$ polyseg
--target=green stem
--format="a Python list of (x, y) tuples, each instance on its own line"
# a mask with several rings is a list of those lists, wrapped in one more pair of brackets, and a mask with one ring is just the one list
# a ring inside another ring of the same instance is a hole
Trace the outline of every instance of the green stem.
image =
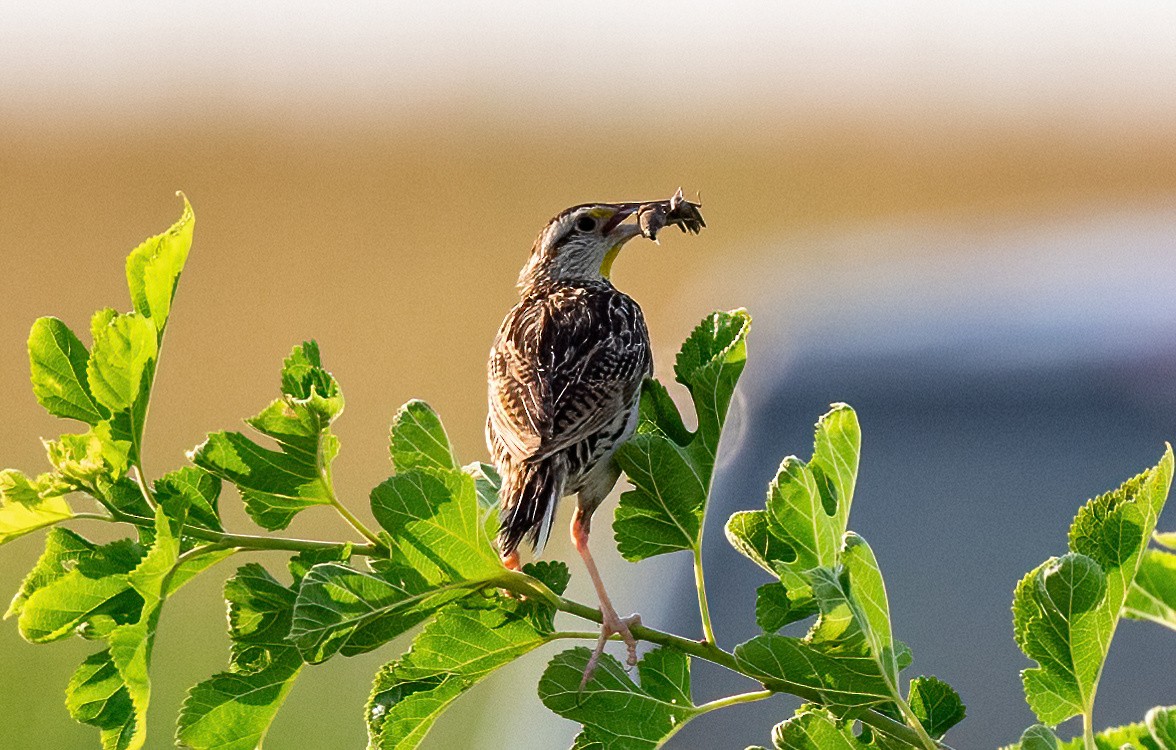
[(330, 465), (323, 457), (323, 441), (320, 437), (317, 457), (316, 459), (322, 484), (326, 489), (330, 503), (341, 516), (361, 535), (378, 548), (386, 548), (385, 543), (345, 506), (338, 498), (334, 488)]
[(702, 532), (700, 528), (697, 544), (694, 548), (694, 573), (704, 638), (708, 642), (714, 644), (716, 641), (708, 605), (702, 560)]
[(700, 714), (734, 705), (762, 700), (769, 698), (776, 694), (774, 691), (766, 690), (755, 691), (734, 695), (708, 702), (697, 707), (697, 709)]
[(899, 695), (895, 702), (903, 716), (907, 725), (917, 736), (919, 743), (927, 750), (937, 750), (938, 746), (936, 742), (926, 731), (922, 724), (912, 710), (906, 700)]
[[(692, 656), (706, 660), (747, 677), (733, 655), (711, 642), (693, 640), (637, 624), (629, 629), (636, 639), (676, 649)], [(506, 570), (492, 584), (522, 595), (543, 599), (559, 610), (596, 623), (601, 623), (603, 619), (599, 610), (556, 594), (539, 581), (521, 572)], [(923, 746), (923, 738), (916, 731), (904, 724), (874, 711), (866, 711), (856, 718), (864, 724), (911, 746)], [(796, 686), (764, 682), (765, 693), (789, 693), (811, 703), (822, 703), (820, 692)], [(948, 746), (929, 739), (934, 750), (951, 750)]]
[(145, 478), (145, 473), (139, 460), (136, 460), (133, 465), (135, 472), (135, 480), (148, 506), (154, 510), (156, 507), (156, 501), (153, 493)]
[[(226, 533), (187, 526), (184, 531), (185, 535), (228, 548), (259, 550), (308, 551), (339, 549), (347, 543)], [(518, 594), (543, 600), (558, 610), (598, 624), (603, 620), (600, 610), (556, 594), (540, 581), (521, 572), (505, 569), (493, 580), (481, 584), (506, 589)], [(637, 624), (629, 629), (635, 638), (658, 645), (670, 647), (692, 656), (706, 660), (740, 674), (745, 674), (733, 655), (709, 641), (697, 641)], [(939, 750), (951, 750), (947, 745), (933, 741), (927, 746), (915, 730), (882, 714), (867, 710), (856, 718), (862, 723), (911, 746), (925, 746)], [(723, 707), (722, 701), (746, 702), (777, 693), (789, 693), (809, 702), (821, 703), (820, 693), (797, 686), (765, 682), (763, 690), (704, 704), (710, 711)], [(73, 518), (114, 523), (121, 522), (147, 528), (154, 528), (154, 520), (115, 511), (110, 515), (95, 513), (78, 513)], [(374, 542), (369, 544), (352, 544), (352, 554), (366, 556), (383, 556), (387, 548)], [(561, 631), (560, 636), (571, 638), (595, 638), (598, 634)]]
[(1092, 712), (1088, 710), (1083, 712), (1082, 716), (1083, 722), (1083, 741), (1085, 750), (1097, 750), (1094, 734)]
[[(188, 526), (184, 530), (184, 535), (193, 538), (215, 543), (225, 547), (241, 549), (294, 551), (292, 552), (331, 550), (343, 548), (348, 543), (266, 536), (228, 533)], [(121, 522), (144, 528), (154, 528), (154, 520), (119, 512), (108, 515), (99, 513), (77, 513), (72, 518), (117, 523)], [(352, 544), (352, 553), (357, 555), (372, 556), (381, 556), (386, 548), (381, 544)]]
[(356, 531), (369, 541), (374, 546), (381, 549), (386, 548), (384, 542), (336, 498), (333, 489), (330, 491), (331, 504), (336, 510), (352, 527)]

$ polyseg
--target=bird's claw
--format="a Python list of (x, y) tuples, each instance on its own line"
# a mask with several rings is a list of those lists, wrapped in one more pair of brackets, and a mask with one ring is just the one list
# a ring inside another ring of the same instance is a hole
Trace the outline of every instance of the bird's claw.
[(600, 634), (595, 648), (585, 668), (579, 688), (582, 692), (594, 673), (608, 640), (614, 635), (619, 635), (627, 648), (627, 654), (626, 663), (629, 668), (637, 665), (637, 642), (629, 629), (641, 625), (640, 615), (635, 613), (623, 618), (619, 617), (614, 611), (607, 611), (602, 613), (603, 617)]

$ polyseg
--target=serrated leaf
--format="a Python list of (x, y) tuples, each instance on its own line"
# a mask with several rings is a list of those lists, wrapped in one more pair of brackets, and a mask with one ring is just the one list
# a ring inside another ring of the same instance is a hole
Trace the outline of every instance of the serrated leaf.
[(861, 741), (853, 735), (849, 728), (838, 723), (835, 717), (823, 710), (811, 707), (801, 707), (794, 716), (774, 727), (772, 733), (773, 745), (776, 750), (868, 750), (871, 746)]
[(0, 472), (0, 545), (36, 530), (55, 524), (72, 517), (73, 512), (64, 498), (48, 494), (45, 481), (31, 479), (19, 471), (7, 469)]
[(1152, 738), (1162, 750), (1176, 750), (1176, 705), (1167, 707), (1156, 707), (1149, 710), (1145, 717), (1145, 723)]
[(742, 511), (733, 515), (726, 525), (727, 537), (732, 546), (766, 570), (778, 576), (787, 589), (794, 619), (801, 619), (816, 611), (807, 572), (818, 567), (833, 567), (838, 564), (843, 535), (846, 531), (857, 473), (860, 448), (860, 428), (855, 412), (846, 404), (835, 404), (815, 425), (813, 458), (807, 463), (793, 456), (785, 458), (768, 490), (765, 510)]
[(966, 710), (962, 701), (954, 689), (946, 683), (933, 676), (918, 676), (911, 681), (906, 702), (929, 735), (936, 739), (942, 738), (949, 730), (965, 718)]
[(661, 554), (695, 548), (699, 543), (700, 531), (712, 480), (720, 436), (735, 386), (746, 362), (746, 339), (750, 326), (750, 316), (743, 309), (727, 313), (714, 312), (697, 327), (683, 345), (675, 364), (676, 379), (690, 390), (698, 420), (698, 427), (692, 434), (685, 430), (680, 415), (662, 386), (650, 382), (643, 391), (639, 432), (617, 450), (616, 459), (634, 488), (622, 495), (613, 526), (619, 550), (627, 560), (637, 561)]
[[(1176, 750), (1176, 726), (1173, 722), (1176, 707), (1156, 707), (1148, 711), (1144, 721), (1106, 729), (1094, 734), (1094, 746), (1099, 750)], [(1049, 728), (1037, 724), (1026, 730), (1019, 743), (1007, 746), (1001, 750), (1085, 750), (1085, 744), (1082, 735), (1062, 743)]]
[(634, 562), (670, 552), (692, 549), (697, 542), (708, 490), (708, 474), (696, 464), (687, 450), (659, 435), (639, 434), (631, 438), (620, 451), (625, 456), (619, 462), (635, 488), (623, 494), (615, 514), (614, 528), (619, 552), (626, 559)]
[(237, 486), (250, 516), (262, 527), (272, 530), (285, 528), (297, 513), (311, 506), (329, 504), (334, 500), (329, 478), (330, 466), (338, 451), (338, 440), (330, 431), (330, 423), (343, 409), (343, 398), (335, 380), (321, 365), (317, 344), (308, 342), (294, 348), (283, 367), (283, 397), (246, 422), (254, 429), (277, 442), (279, 451), (265, 448), (239, 432), (220, 432), (209, 435), (206, 441), (191, 451), (189, 457), (197, 466)]
[(738, 511), (729, 518), (725, 528), (727, 538), (731, 545), (769, 573), (775, 575), (779, 565), (795, 559), (795, 554), (791, 547), (770, 530), (767, 510)]
[(379, 573), (362, 572), (341, 564), (329, 563), (313, 567), (300, 584), (289, 638), (309, 663), (319, 663), (338, 653), (352, 655), (372, 650), (426, 619), (440, 608), (470, 594), (478, 583), (464, 581), (445, 584), (430, 583), (419, 572), (404, 566), (388, 565)]
[(821, 695), (822, 703), (840, 717), (850, 710), (902, 700), (897, 689), (897, 675), (906, 660), (901, 646), (891, 636), (885, 589), (872, 551), (860, 537), (849, 531), (845, 537), (842, 565), (837, 568), (816, 568), (808, 572), (809, 582), (822, 614), (804, 639), (770, 634), (758, 636), (736, 647), (734, 655), (742, 670), (773, 688), (787, 691), (794, 688)]
[(397, 473), (418, 468), (447, 470), (456, 469), (458, 465), (443, 426), (436, 412), (424, 401), (412, 400), (402, 406), (394, 417), (390, 431), (390, 453), (393, 464)]
[[(141, 411), (158, 351), (158, 333), (153, 323), (137, 313), (119, 314), (104, 310), (96, 314), (92, 325), (93, 345), (87, 369), (88, 382), (96, 400), (112, 413)], [(131, 435), (141, 435), (141, 418), (134, 422), (139, 429)]]
[(303, 666), (303, 659), (287, 640), (296, 596), (295, 591), (281, 584), (259, 565), (250, 563), (240, 568), (224, 587), (229, 609), (229, 630), (233, 645), (229, 671), (219, 673), (193, 687), (183, 705), (177, 725), (177, 744), (196, 750), (249, 750), (259, 746)]
[(260, 747), (273, 720), (290, 691), (304, 664), (296, 649), (287, 648), (280, 651), (261, 668), (250, 672), (221, 672), (193, 687), (184, 702), (179, 717), (176, 739), (178, 746), (195, 750), (252, 750)]
[(55, 469), (59, 480), (68, 490), (79, 489), (99, 496), (103, 494), (95, 489), (101, 484), (115, 483), (125, 475), (132, 455), (132, 446), (130, 442), (118, 438), (109, 422), (100, 422), (85, 433), (62, 435), (59, 439), (44, 441), (48, 459)]
[(144, 318), (150, 320), (160, 336), (165, 328), (178, 282), (190, 249), (194, 227), (194, 214), (186, 197), (181, 194), (184, 204), (184, 209), (180, 219), (167, 230), (144, 241), (130, 253), (126, 261), (126, 276), (135, 311)]
[(787, 589), (779, 583), (768, 583), (756, 589), (755, 614), (756, 622), (765, 633), (775, 633), (786, 625), (799, 619), (792, 610), (788, 597)]
[(76, 630), (87, 637), (103, 637), (117, 625), (138, 620), (144, 601), (132, 586), (127, 575), (142, 561), (143, 549), (128, 540), (121, 540), (72, 555), (59, 563), (70, 568), (30, 593), (22, 606), (18, 623), (22, 637), (33, 643), (43, 643), (67, 637)]
[(63, 577), (81, 557), (91, 554), (96, 546), (70, 529), (52, 528), (46, 536), (44, 550), (31, 571), (27, 574), (4, 616), (5, 619), (20, 614), (29, 597), (36, 591)]
[(1124, 616), (1134, 619), (1148, 620), (1167, 627), (1176, 630), (1176, 554), (1154, 549), (1147, 549), (1144, 554), (1124, 607)]
[(440, 583), (493, 578), (504, 569), (490, 540), (477, 497), (475, 478), (459, 470), (436, 471), (413, 469), (393, 475), (371, 491), (372, 514), (395, 542), (395, 553), (431, 583)]
[(488, 602), (469, 601), (470, 607), (461, 603), (442, 609), (415, 639), (409, 652), (399, 659), (384, 666), (376, 677), (366, 709), (370, 750), (409, 750), (418, 746), (441, 713), (462, 694), (495, 670), (548, 641), (554, 612), (548, 608), (539, 628), (531, 613), (532, 603), (496, 596)]
[(81, 341), (64, 322), (54, 317), (42, 317), (35, 322), (29, 335), (28, 348), (32, 385), (37, 400), (49, 413), (60, 417), (74, 419), (93, 425), (110, 417), (109, 411), (95, 400), (90, 390), (87, 373), (89, 353)]
[[(138, 621), (117, 626), (109, 635), (110, 659), (123, 683), (133, 706), (133, 712), (126, 726), (129, 731), (129, 738), (126, 742), (126, 750), (137, 750), (145, 745), (147, 737), (147, 715), (151, 694), (151, 684), (149, 674), (150, 657), (161, 608), (167, 593), (168, 580), (180, 555), (180, 540), (172, 528), (172, 522), (160, 508), (156, 513), (155, 542), (138, 566), (126, 576), (128, 581), (144, 602)], [(119, 737), (127, 737), (128, 731), (122, 730)]]
[(1059, 740), (1050, 728), (1039, 724), (1028, 727), (1023, 733), (1018, 743), (1001, 749), (1003, 750), (1059, 750)]
[(72, 718), (78, 722), (98, 727), (112, 736), (103, 738), (103, 745), (127, 746), (119, 741), (124, 734), (123, 730), (132, 720), (134, 709), (129, 693), (110, 657), (109, 650), (103, 650), (92, 655), (82, 662), (71, 678), (66, 689), (66, 706)]
[(588, 738), (598, 743), (606, 750), (653, 750), (699, 712), (690, 700), (689, 656), (663, 647), (648, 652), (638, 664), (640, 687), (630, 679), (619, 662), (608, 654), (602, 655), (593, 677), (581, 691), (580, 683), (591, 652), (588, 648), (578, 647), (561, 653), (550, 662), (539, 683), (539, 695), (545, 706), (561, 716), (583, 724)]
[(219, 517), (218, 500), (221, 489), (221, 481), (218, 477), (193, 467), (185, 467), (160, 477), (154, 484), (154, 493), (156, 500), (170, 517), (186, 517), (186, 524), (208, 529), (220, 531), (224, 530)]
[(577, 735), (570, 750), (605, 750), (605, 746), (601, 743), (590, 737), (587, 731), (583, 731)]
[(1026, 698), (1041, 722), (1051, 726), (1092, 709), (1097, 683), (1117, 623), (1123, 612), (1143, 557), (1143, 551), (1166, 499), (1172, 479), (1173, 457), (1170, 446), (1157, 466), (1125, 482), (1120, 488), (1089, 501), (1080, 511), (1070, 529), (1070, 553), (1041, 565), (1020, 582), (1014, 596), (1014, 631), (1019, 647), (1039, 665), (1021, 672)]

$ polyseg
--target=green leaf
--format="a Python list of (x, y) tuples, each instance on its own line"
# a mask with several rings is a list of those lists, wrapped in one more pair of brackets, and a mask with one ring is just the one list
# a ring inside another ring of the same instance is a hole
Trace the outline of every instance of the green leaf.
[(638, 561), (656, 555), (697, 548), (722, 428), (735, 387), (746, 361), (746, 339), (750, 326), (750, 316), (743, 309), (727, 313), (714, 312), (697, 327), (680, 350), (675, 368), (677, 380), (689, 389), (698, 418), (698, 429), (692, 433), (685, 430), (680, 416), (662, 385), (648, 383), (641, 399), (641, 424), (637, 434), (617, 450), (616, 459), (634, 488), (622, 495), (613, 524), (619, 551), (627, 560)]
[[(101, 635), (109, 640), (110, 647), (87, 658), (73, 676), (67, 689), (66, 704), (72, 716), (79, 721), (99, 727), (102, 745), (107, 750), (138, 750), (145, 745), (147, 733), (146, 717), (150, 699), (149, 660), (160, 609), (179, 555), (179, 540), (173, 530), (173, 522), (159, 510), (156, 514), (154, 544), (129, 572), (117, 576), (138, 599), (138, 612), (114, 627), (105, 628)], [(109, 545), (92, 549), (89, 557), (81, 557), (76, 568), (55, 583), (34, 593), (28, 602), (22, 619), (36, 606), (41, 595), (66, 581), (79, 569), (111, 564), (112, 559), (128, 552), (117, 552)]]
[(222, 531), (223, 527), (220, 520), (217, 503), (221, 488), (221, 481), (218, 477), (192, 467), (185, 467), (160, 477), (154, 484), (155, 499), (171, 517), (183, 517), (186, 513), (186, 524), (212, 530)]
[[(1106, 729), (1094, 735), (1094, 746), (1099, 750), (1176, 750), (1176, 707), (1155, 707), (1148, 712), (1144, 721)], [(1061, 742), (1048, 727), (1036, 725), (1026, 730), (1017, 744), (1007, 746), (1001, 750), (1085, 750), (1084, 739), (1080, 736), (1066, 742)]]
[(834, 404), (831, 410), (820, 418), (815, 429), (813, 459), (807, 464), (794, 457), (784, 459), (777, 475), (770, 486), (766, 503), (769, 533), (789, 548), (793, 554), (775, 559), (775, 568), (795, 605), (801, 607), (811, 595), (805, 572), (820, 566), (831, 567), (838, 563), (842, 537), (846, 530), (856, 477), (860, 447), (860, 428), (854, 411), (845, 404)]
[(1148, 711), (1145, 718), (1145, 723), (1152, 738), (1162, 750), (1176, 750), (1176, 705), (1167, 707), (1155, 707)]
[(22, 637), (33, 643), (43, 643), (67, 637), (76, 630), (85, 637), (104, 637), (117, 625), (137, 621), (144, 601), (130, 584), (129, 573), (139, 565), (143, 557), (142, 547), (128, 540), (121, 540), (109, 544), (73, 552), (56, 562), (64, 573), (50, 576), (47, 581), (28, 595), (21, 608), (18, 624)]
[(111, 659), (109, 650), (103, 650), (88, 657), (73, 674), (66, 689), (66, 706), (72, 718), (79, 722), (103, 729), (103, 747), (126, 748), (133, 732), (126, 729), (133, 723), (134, 707), (128, 691)]
[[(133, 707), (133, 713), (127, 725), (131, 736), (126, 744), (127, 750), (136, 750), (143, 747), (147, 738), (147, 715), (151, 693), (149, 669), (152, 648), (161, 608), (167, 594), (168, 580), (179, 557), (181, 541), (172, 528), (172, 522), (160, 508), (156, 514), (155, 541), (148, 553), (127, 578), (134, 590), (142, 597), (143, 605), (139, 621), (118, 626), (109, 634), (110, 658), (125, 686)], [(126, 736), (128, 730), (121, 730), (119, 736)]]
[(330, 563), (314, 566), (302, 581), (295, 606), (290, 638), (308, 662), (319, 663), (340, 652), (351, 655), (370, 651), (426, 619), (440, 608), (470, 594), (476, 584), (464, 581), (446, 584), (431, 583), (411, 568), (390, 564), (379, 573), (362, 572), (341, 564)]
[(438, 583), (488, 579), (501, 573), (503, 568), (490, 540), (479, 504), (474, 477), (459, 470), (439, 471), (414, 469), (398, 473), (371, 490), (371, 510), (378, 523), (390, 534), (396, 545), (396, 554), (431, 583)]
[(1019, 742), (1002, 750), (1043, 750), (1059, 750), (1059, 742), (1052, 730), (1045, 726), (1038, 724), (1027, 728), (1022, 735)]
[(602, 655), (593, 677), (581, 691), (580, 683), (591, 652), (588, 648), (579, 647), (559, 653), (548, 665), (539, 683), (539, 696), (549, 710), (584, 725), (585, 742), (594, 741), (607, 750), (642, 750), (655, 748), (700, 712), (691, 701), (689, 657), (680, 652), (662, 647), (647, 653), (637, 665), (640, 687), (630, 679), (619, 662), (608, 654)]
[(418, 468), (449, 470), (456, 469), (458, 465), (443, 426), (436, 412), (425, 402), (413, 399), (401, 407), (394, 418), (390, 432), (390, 452), (393, 465), (398, 473)]
[(179, 278), (184, 267), (191, 245), (194, 227), (194, 216), (187, 198), (181, 194), (184, 204), (184, 210), (179, 220), (163, 233), (147, 239), (130, 253), (126, 262), (126, 276), (135, 311), (143, 318), (150, 320), (161, 337), (166, 325)]
[(233, 644), (229, 670), (217, 674), (193, 687), (183, 705), (177, 725), (177, 744), (197, 750), (249, 750), (260, 745), (304, 664), (297, 650), (288, 641), (296, 592), (275, 580), (261, 565), (249, 564), (240, 568), (226, 584), (225, 597), (228, 603), (230, 636)]
[(779, 583), (770, 583), (759, 587), (756, 591), (755, 614), (756, 622), (765, 633), (775, 633), (786, 625), (800, 618), (795, 617), (789, 601), (787, 589)]
[(836, 404), (818, 420), (815, 428), (813, 457), (807, 464), (794, 456), (785, 458), (768, 490), (765, 510), (742, 511), (733, 515), (726, 525), (726, 535), (732, 546), (766, 570), (778, 576), (787, 589), (792, 621), (802, 619), (815, 612), (808, 572), (817, 567), (834, 568), (840, 561), (842, 538), (845, 533), (857, 475), (860, 446), (860, 429), (855, 412), (846, 404)]
[(1176, 532), (1157, 532), (1152, 535), (1156, 542), (1170, 549), (1176, 550)]
[(588, 732), (582, 732), (576, 736), (571, 750), (605, 750), (605, 746), (601, 743), (589, 737)]
[(802, 706), (793, 717), (775, 726), (772, 733), (773, 744), (776, 750), (866, 750), (872, 746), (863, 742), (853, 735), (849, 727), (840, 725), (836, 718), (826, 711), (810, 706)]
[(79, 559), (92, 553), (96, 546), (76, 533), (65, 528), (52, 528), (45, 537), (45, 548), (32, 570), (27, 574), (4, 616), (5, 619), (19, 615), (28, 599), (33, 593), (66, 575)]
[(409, 652), (401, 658), (386, 665), (377, 674), (366, 710), (370, 750), (409, 750), (418, 746), (437, 718), (458, 697), (495, 670), (548, 641), (554, 612), (548, 607), (539, 628), (530, 612), (532, 604), (496, 595), (489, 602), (472, 599), (442, 609), (415, 639)]
[(157, 330), (150, 320), (136, 313), (120, 314), (105, 310), (96, 313), (92, 327), (94, 339), (87, 370), (88, 381), (96, 400), (111, 412), (133, 411), (146, 396), (146, 390), (158, 352)]
[(103, 494), (95, 489), (102, 483), (115, 483), (125, 475), (131, 458), (132, 443), (116, 438), (110, 422), (100, 422), (86, 433), (62, 435), (58, 440), (44, 440), (49, 461), (55, 468), (61, 483), (69, 490), (84, 490), (99, 497)]
[(312, 506), (332, 503), (334, 498), (330, 478), (330, 466), (338, 451), (338, 441), (328, 428), (343, 408), (343, 397), (333, 377), (321, 367), (318, 348), (314, 342), (307, 342), (294, 349), (282, 368), (283, 396), (247, 422), (254, 430), (277, 441), (280, 451), (265, 448), (239, 432), (219, 432), (210, 435), (188, 455), (197, 466), (237, 486), (250, 516), (262, 527), (272, 530), (285, 528), (299, 511)]
[(280, 649), (262, 668), (248, 672), (221, 672), (193, 687), (180, 710), (176, 739), (180, 746), (197, 750), (250, 750), (260, 747), (273, 720), (290, 691), (304, 664), (295, 648)]
[(892, 639), (885, 589), (873, 554), (865, 541), (849, 531), (845, 536), (841, 566), (834, 568), (819, 567), (808, 572), (809, 582), (822, 614), (804, 639), (768, 634), (758, 636), (736, 647), (734, 655), (742, 670), (774, 689), (819, 694), (823, 704), (840, 717), (850, 710), (890, 703), (901, 699), (897, 689), (897, 676), (901, 665), (902, 647)]
[(50, 413), (59, 417), (75, 419), (93, 425), (110, 417), (109, 411), (95, 401), (90, 389), (87, 373), (89, 353), (78, 337), (59, 318), (43, 317), (34, 322), (28, 341), (31, 377), (34, 393), (39, 403)]
[(795, 559), (795, 554), (790, 546), (771, 531), (767, 510), (736, 511), (729, 519), (725, 528), (727, 539), (733, 547), (768, 572), (775, 575), (778, 568), (787, 562)]
[(954, 726), (965, 718), (966, 710), (962, 701), (954, 689), (946, 683), (933, 676), (919, 676), (911, 681), (907, 701), (913, 712), (929, 735), (937, 739), (941, 738)]
[(41, 528), (55, 524), (72, 517), (73, 513), (64, 498), (48, 494), (50, 481), (46, 478), (31, 479), (19, 471), (8, 469), (0, 471), (0, 545)]
[(1176, 630), (1176, 554), (1154, 549), (1148, 549), (1144, 553), (1136, 576), (1126, 601), (1123, 614), (1128, 618), (1151, 621), (1169, 628)]
[(659, 554), (692, 549), (698, 540), (708, 489), (709, 474), (696, 465), (687, 450), (658, 435), (639, 434), (632, 437), (618, 453), (619, 461), (634, 489), (624, 493), (616, 511), (614, 528), (619, 551), (625, 559), (636, 562)]
[(1070, 529), (1070, 553), (1042, 564), (1023, 579), (1014, 594), (1014, 634), (1021, 649), (1040, 666), (1022, 671), (1022, 679), (1028, 703), (1043, 724), (1055, 725), (1075, 715), (1091, 713), (1097, 683), (1117, 622), (1122, 615), (1142, 560), (1144, 548), (1166, 499), (1172, 479), (1173, 457), (1170, 446), (1157, 466), (1127, 481), (1119, 488), (1089, 501), (1080, 511)]

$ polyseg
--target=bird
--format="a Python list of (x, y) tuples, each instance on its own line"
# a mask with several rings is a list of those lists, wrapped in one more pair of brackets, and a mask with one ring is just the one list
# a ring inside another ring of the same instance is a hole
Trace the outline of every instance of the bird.
[(549, 538), (559, 502), (566, 496), (578, 496), (571, 523), (571, 537), (596, 591), (602, 617), (600, 636), (584, 672), (581, 688), (587, 684), (610, 636), (619, 635), (627, 647), (627, 664), (635, 666), (637, 644), (630, 629), (640, 624), (640, 615), (618, 616), (588, 546), (592, 517), (621, 475), (614, 453), (636, 430), (642, 383), (654, 373), (649, 331), (639, 304), (612, 284), (611, 269), (623, 245), (639, 235), (657, 241), (657, 231), (669, 224), (696, 233), (704, 225), (697, 204), (682, 200), (681, 189), (668, 201), (581, 204), (566, 209), (552, 218), (538, 235), (518, 280), (519, 301), (503, 319), (492, 345), (488, 363), (488, 413), (485, 439), (501, 478), (499, 552), (506, 567), (519, 570), (519, 549), (525, 541), (539, 554)]

